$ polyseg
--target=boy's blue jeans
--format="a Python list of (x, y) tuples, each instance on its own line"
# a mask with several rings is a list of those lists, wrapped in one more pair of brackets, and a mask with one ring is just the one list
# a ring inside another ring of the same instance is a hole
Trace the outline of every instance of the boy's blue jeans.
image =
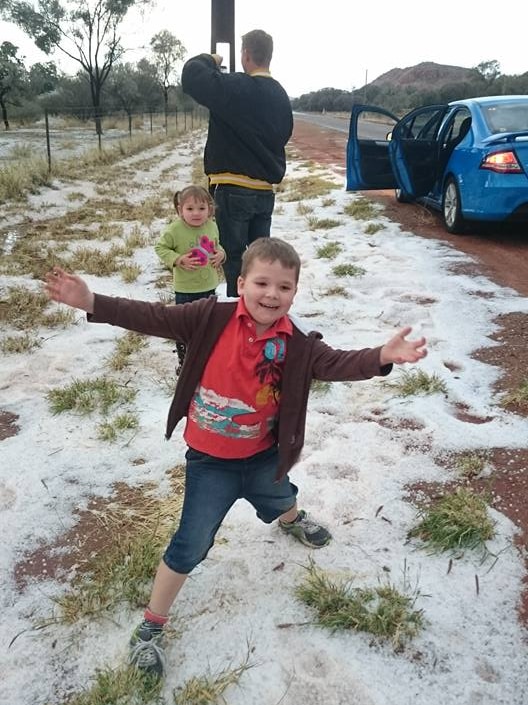
[(275, 482), (278, 460), (278, 449), (274, 446), (269, 449), (244, 459), (226, 460), (213, 457), (189, 448), (186, 454), (186, 483), (183, 507), (179, 526), (163, 556), (164, 563), (174, 571), (181, 574), (187, 574), (205, 558), (214, 541), (215, 535), (227, 513), (236, 500), (243, 498), (250, 502), (256, 510), (257, 515), (264, 523), (270, 523), (294, 506), (298, 489), (286, 476), (279, 482)]

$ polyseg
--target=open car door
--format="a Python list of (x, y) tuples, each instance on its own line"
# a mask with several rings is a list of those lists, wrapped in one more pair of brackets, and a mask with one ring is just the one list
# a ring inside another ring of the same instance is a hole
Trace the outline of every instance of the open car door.
[(399, 119), (384, 109), (365, 105), (354, 105), (351, 114), (347, 147), (346, 169), (347, 173), (347, 191), (398, 188), (393, 171), (389, 154), (389, 137)]
[(357, 105), (352, 108), (347, 149), (347, 191), (399, 188), (408, 198), (417, 198), (427, 195), (432, 189), (439, 175), (440, 156), (439, 131), (442, 121), (449, 109), (449, 105), (433, 105), (413, 110), (400, 120), (389, 112), (381, 108), (363, 105)]
[(401, 119), (394, 128), (389, 145), (389, 153), (392, 169), (399, 188), (405, 194), (413, 198), (419, 198), (425, 196), (432, 191), (436, 181), (441, 175), (442, 156), (441, 145), (438, 139), (440, 127), (446, 114), (450, 109), (448, 105), (433, 105), (413, 110)]

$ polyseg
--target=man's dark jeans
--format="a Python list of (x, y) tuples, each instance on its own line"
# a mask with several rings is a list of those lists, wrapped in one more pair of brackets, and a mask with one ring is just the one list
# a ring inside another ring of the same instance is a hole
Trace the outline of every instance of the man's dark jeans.
[(223, 266), (227, 287), (227, 296), (238, 296), (237, 281), (240, 274), (242, 253), (257, 238), (270, 236), (271, 224), (275, 195), (272, 190), (258, 190), (229, 185), (218, 185), (215, 190), (216, 218), (220, 236), (220, 242), (226, 253), (226, 261)]

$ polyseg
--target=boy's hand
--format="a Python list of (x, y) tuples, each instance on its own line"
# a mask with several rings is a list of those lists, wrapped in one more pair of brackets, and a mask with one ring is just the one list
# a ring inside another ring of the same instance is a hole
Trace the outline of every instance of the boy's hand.
[(423, 358), (427, 355), (427, 350), (425, 349), (426, 339), (423, 337), (413, 341), (409, 341), (404, 338), (412, 331), (412, 327), (406, 327), (401, 330), (381, 348), (380, 357), (380, 366), (392, 363), (397, 364), (401, 364), (407, 362), (414, 363)]
[(70, 274), (58, 267), (54, 267), (52, 271), (46, 274), (45, 291), (50, 299), (93, 314), (94, 304), (94, 296), (83, 279), (76, 275)]

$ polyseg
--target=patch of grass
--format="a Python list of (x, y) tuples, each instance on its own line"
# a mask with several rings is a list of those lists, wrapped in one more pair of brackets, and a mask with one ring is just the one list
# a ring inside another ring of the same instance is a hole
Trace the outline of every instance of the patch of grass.
[(27, 192), (33, 193), (40, 187), (46, 185), (50, 185), (53, 177), (49, 174), (47, 160), (43, 158), (32, 158), (3, 166), (0, 170), (0, 203), (4, 203), (8, 201), (19, 199)]
[(8, 288), (6, 293), (0, 300), (0, 321), (18, 330), (33, 329), (39, 326), (50, 327), (65, 327), (75, 321), (75, 312), (71, 309), (55, 308), (50, 311), (46, 310), (50, 303), (47, 295), (42, 292), (34, 292), (22, 286), (13, 286)]
[(49, 404), (51, 413), (55, 415), (68, 411), (87, 416), (97, 410), (105, 414), (115, 405), (127, 403), (133, 400), (137, 393), (134, 389), (118, 384), (115, 380), (104, 377), (98, 377), (90, 380), (75, 380), (67, 386), (49, 391), (46, 396)]
[(367, 235), (372, 235), (378, 232), (383, 229), (383, 225), (382, 225), (378, 223), (368, 223), (365, 227), (363, 232)]
[(117, 247), (112, 247), (106, 252), (100, 250), (81, 247), (71, 255), (68, 264), (68, 269), (75, 271), (83, 271), (86, 273), (101, 276), (109, 276), (119, 271), (123, 264), (118, 258), (123, 257), (123, 250)]
[(102, 423), (98, 427), (98, 438), (102, 440), (112, 442), (116, 441), (119, 436), (126, 431), (138, 428), (139, 424), (139, 419), (136, 414), (128, 413), (124, 413)]
[(164, 702), (161, 698), (162, 681), (151, 675), (146, 674), (133, 667), (121, 667), (116, 669), (106, 669), (97, 671), (92, 685), (82, 693), (71, 696), (67, 701), (66, 705), (153, 705)]
[(295, 179), (285, 178), (277, 188), (277, 193), (280, 193), (281, 199), (287, 202), (300, 201), (320, 196), (324, 196), (339, 187), (335, 183), (316, 175), (310, 175)]
[(495, 536), (494, 523), (489, 518), (487, 512), (487, 504), (484, 498), (465, 488), (458, 488), (454, 493), (448, 494), (430, 506), (422, 509), (419, 514), (420, 522), (408, 531), (408, 538), (419, 538), (432, 553), (470, 549), (485, 548), (485, 542)]
[(314, 212), (314, 207), (301, 201), (299, 201), (296, 209), (298, 214), (302, 216), (305, 216), (310, 214)]
[(474, 451), (460, 454), (455, 457), (455, 466), (458, 473), (463, 477), (467, 479), (472, 479), (481, 475), (490, 459), (490, 454), (486, 451)]
[(318, 229), (323, 230), (328, 230), (337, 227), (341, 225), (341, 221), (334, 219), (326, 218), (328, 219), (321, 219), (314, 217), (307, 217), (307, 222), (309, 229), (313, 231)]
[(330, 390), (331, 386), (331, 382), (314, 379), (313, 378), (310, 387), (310, 392), (317, 394), (326, 394)]
[(357, 277), (362, 276), (366, 274), (366, 270), (359, 266), (353, 264), (347, 263), (349, 264), (342, 264), (334, 266), (332, 269), (333, 274), (337, 276), (346, 276)]
[(321, 205), (324, 207), (330, 207), (334, 205), (335, 205), (336, 201), (334, 198), (324, 198)]
[(330, 242), (325, 245), (318, 248), (316, 252), (316, 257), (319, 258), (334, 259), (342, 250), (342, 245), (338, 242)]
[(121, 501), (113, 501), (102, 510), (94, 510), (94, 520), (97, 532), (106, 537), (111, 536), (112, 540), (103, 550), (93, 551), (89, 556), (83, 555), (84, 563), (71, 581), (67, 592), (55, 600), (60, 615), (51, 621), (72, 624), (85, 617), (106, 612), (125, 602), (137, 608), (147, 604), (153, 578), (163, 552), (174, 529), (174, 523), (180, 515), (183, 501), (184, 467), (178, 466), (170, 471), (170, 490), (167, 496), (161, 499), (153, 494), (156, 489), (153, 484), (141, 487), (139, 492), (125, 494)]
[(9, 151), (8, 157), (15, 159), (27, 159), (32, 157), (34, 153), (33, 147), (27, 143), (22, 143), (18, 144), (15, 144)]
[(70, 202), (76, 201), (79, 200), (84, 200), (85, 196), (82, 192), (70, 192), (66, 197), (66, 199)]
[(8, 336), (0, 342), (0, 350), (5, 354), (18, 354), (28, 352), (41, 346), (41, 342), (42, 341), (27, 333), (20, 336)]
[(325, 290), (322, 294), (324, 296), (342, 296), (346, 298), (348, 297), (348, 291), (342, 286), (334, 286)]
[(398, 591), (396, 587), (389, 583), (372, 587), (353, 587), (351, 579), (332, 580), (330, 576), (310, 562), (304, 582), (296, 587), (296, 596), (304, 603), (316, 611), (318, 624), (333, 631), (340, 630), (351, 630), (369, 633), (383, 641), (389, 641), (396, 649), (401, 649), (407, 641), (416, 636), (424, 626), (423, 611), (414, 608), (419, 593), (409, 593), (407, 583), (404, 592)]
[(524, 409), (528, 409), (528, 377), (520, 383), (520, 384), (517, 388), (507, 393), (501, 400), (501, 406), (505, 407), (512, 406), (517, 406)]
[(345, 205), (344, 210), (345, 214), (358, 220), (368, 220), (377, 216), (377, 208), (368, 200), (361, 198), (353, 201)]
[(109, 365), (112, 370), (119, 371), (129, 366), (131, 356), (147, 346), (148, 346), (148, 339), (144, 336), (138, 333), (132, 331), (128, 331), (116, 340), (115, 350), (109, 361)]
[(435, 374), (429, 375), (423, 370), (402, 371), (399, 379), (393, 385), (396, 389), (399, 396), (428, 395), (439, 393), (447, 395), (447, 388), (445, 382)]
[(136, 264), (132, 264), (130, 265), (126, 265), (121, 267), (119, 271), (122, 279), (125, 283), (131, 283), (137, 280), (141, 274), (142, 270), (140, 266)]
[(231, 668), (227, 668), (215, 673), (207, 673), (206, 675), (192, 678), (186, 682), (183, 688), (173, 691), (173, 701), (174, 705), (215, 705), (220, 702), (226, 703), (223, 697), (224, 692), (231, 686), (238, 684), (243, 673), (254, 666), (249, 661), (249, 653), (244, 662), (237, 667)]

